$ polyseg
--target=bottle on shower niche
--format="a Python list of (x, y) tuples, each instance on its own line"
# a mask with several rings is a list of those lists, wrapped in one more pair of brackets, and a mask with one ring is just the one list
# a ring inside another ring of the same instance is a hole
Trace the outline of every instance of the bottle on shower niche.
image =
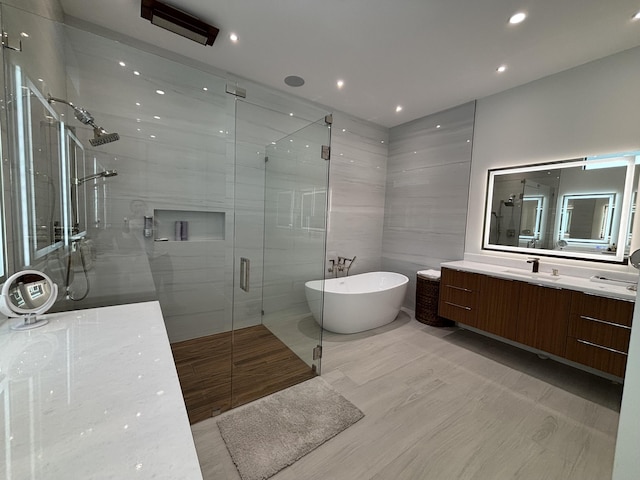
[(143, 235), (148, 238), (152, 236), (153, 224), (153, 217), (151, 216), (144, 216), (144, 224)]

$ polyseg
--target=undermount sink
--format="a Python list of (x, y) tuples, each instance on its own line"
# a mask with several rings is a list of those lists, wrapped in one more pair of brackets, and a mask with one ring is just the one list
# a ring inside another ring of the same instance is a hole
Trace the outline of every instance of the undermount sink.
[(503, 271), (506, 273), (513, 274), (530, 278), (535, 279), (541, 279), (553, 281), (556, 281), (563, 277), (557, 275), (553, 275), (549, 273), (543, 272), (532, 272), (520, 269), (508, 269)]

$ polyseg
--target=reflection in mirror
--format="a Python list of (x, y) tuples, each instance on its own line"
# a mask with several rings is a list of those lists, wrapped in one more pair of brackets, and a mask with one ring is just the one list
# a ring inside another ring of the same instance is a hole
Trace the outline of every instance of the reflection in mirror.
[(10, 327), (15, 330), (28, 330), (47, 324), (48, 320), (38, 316), (50, 309), (57, 299), (58, 287), (46, 274), (35, 270), (25, 270), (16, 273), (8, 278), (2, 288), (0, 296), (0, 312), (10, 317), (23, 316), (24, 321)]
[(610, 243), (615, 199), (616, 195), (612, 194), (582, 195), (564, 195), (563, 200), (561, 225), (559, 237), (569, 243), (577, 241), (582, 242), (589, 242)]
[[(497, 250), (609, 261), (622, 262), (630, 244), (638, 176), (636, 164), (640, 158), (640, 152), (607, 155), (545, 164), (489, 171), (483, 249)], [(616, 248), (620, 241), (625, 248)]]

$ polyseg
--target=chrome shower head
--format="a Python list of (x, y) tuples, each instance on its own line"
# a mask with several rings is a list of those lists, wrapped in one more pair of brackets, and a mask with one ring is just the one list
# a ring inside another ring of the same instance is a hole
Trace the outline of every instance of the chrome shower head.
[(94, 130), (94, 138), (89, 140), (89, 143), (93, 146), (98, 146), (119, 140), (119, 134), (115, 133), (109, 133), (104, 129), (95, 124), (94, 119), (91, 113), (83, 108), (78, 107), (69, 101), (53, 97), (49, 94), (47, 97), (48, 103), (56, 102), (63, 103), (71, 107), (74, 111), (75, 118), (83, 124), (92, 126)]
[(118, 133), (108, 133), (103, 129), (98, 127), (94, 129), (94, 138), (89, 140), (89, 143), (93, 146), (98, 146), (102, 145), (116, 141), (120, 138)]

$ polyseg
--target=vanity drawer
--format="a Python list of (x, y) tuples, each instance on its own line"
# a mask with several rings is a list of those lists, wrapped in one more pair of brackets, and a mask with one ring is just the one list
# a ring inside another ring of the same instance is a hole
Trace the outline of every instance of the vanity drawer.
[(568, 337), (567, 340), (565, 358), (576, 362), (611, 374), (620, 377), (624, 377), (626, 366), (627, 357), (626, 353), (617, 351), (601, 345), (578, 338)]
[(571, 302), (571, 314), (572, 318), (578, 316), (586, 316), (611, 323), (631, 327), (634, 307), (634, 302), (603, 297), (595, 295), (586, 294), (581, 292), (573, 291)]
[(439, 309), (438, 314), (442, 317), (468, 325), (475, 326), (477, 322), (478, 293), (481, 275), (443, 268), (442, 271), (440, 288)]
[(579, 292), (572, 292), (572, 300), (568, 336), (614, 350), (625, 353), (628, 351), (633, 313), (634, 303), (620, 300), (586, 294)]
[(627, 353), (630, 339), (631, 327), (626, 326), (613, 323), (587, 315), (572, 315), (570, 320), (568, 336), (622, 352)]

